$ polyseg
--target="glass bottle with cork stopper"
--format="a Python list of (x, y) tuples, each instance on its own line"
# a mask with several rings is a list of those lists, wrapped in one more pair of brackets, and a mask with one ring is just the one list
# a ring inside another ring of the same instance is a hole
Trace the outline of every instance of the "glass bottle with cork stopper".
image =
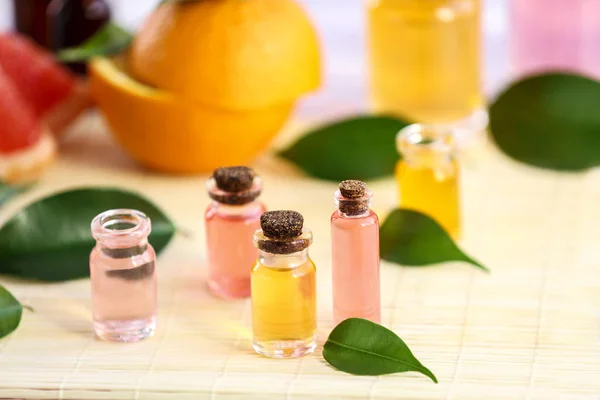
[(395, 173), (399, 191), (400, 207), (418, 211), (429, 216), (438, 222), (454, 239), (458, 239), (460, 235), (459, 167), (455, 154), (455, 136), (453, 130), (445, 126), (413, 124), (403, 129), (397, 134), (397, 147), (402, 157), (397, 165)]
[(253, 235), (260, 227), (260, 217), (266, 210), (266, 206), (257, 200), (262, 190), (262, 180), (252, 169), (242, 166), (234, 167), (220, 168), (214, 171), (212, 176), (207, 182), (208, 193), (213, 201), (208, 207), (205, 214), (206, 237), (208, 264), (208, 285), (211, 291), (219, 297), (228, 298), (244, 298), (250, 296), (250, 274), (258, 253), (253, 244)]
[(379, 221), (375, 212), (370, 209), (373, 194), (368, 189), (364, 182), (353, 180), (340, 182), (339, 189), (335, 194), (335, 203), (338, 208), (331, 217), (332, 262), (333, 300), (333, 317), (335, 326), (347, 318), (364, 318), (376, 323), (381, 322), (379, 232)]
[(127, 209), (108, 210), (94, 218), (91, 225), (91, 232), (97, 242), (90, 256), (90, 270), (93, 320), (95, 333), (99, 338), (110, 341), (131, 342), (138, 341), (154, 334), (156, 325), (157, 303), (157, 279), (155, 263), (156, 256), (153, 248), (147, 240), (151, 230), (151, 221), (146, 215), (139, 211)]
[(253, 346), (256, 352), (265, 356), (275, 358), (295, 358), (313, 352), (316, 346), (316, 268), (308, 253), (308, 249), (313, 239), (311, 231), (303, 227), (304, 221), (300, 213), (293, 211), (272, 211), (264, 213), (261, 217), (261, 229), (254, 234), (254, 242), (259, 251), (259, 255), (252, 271), (252, 308)]

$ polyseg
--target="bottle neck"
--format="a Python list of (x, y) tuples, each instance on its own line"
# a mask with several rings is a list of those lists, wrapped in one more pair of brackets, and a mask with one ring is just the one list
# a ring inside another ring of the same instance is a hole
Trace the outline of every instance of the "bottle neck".
[(398, 151), (406, 164), (414, 168), (443, 169), (454, 163), (455, 139), (457, 132), (448, 127), (433, 125), (412, 124), (406, 127), (399, 132), (396, 139)]
[(334, 196), (334, 202), (341, 216), (347, 218), (362, 218), (370, 214), (370, 208), (372, 204), (373, 193), (367, 190), (363, 197), (353, 199), (345, 198), (338, 189)]
[(97, 242), (97, 247), (101, 249), (106, 249), (105, 253), (109, 252), (133, 254), (145, 251), (148, 246), (148, 237), (151, 231), (151, 223), (149, 218), (144, 214), (136, 210), (124, 209), (116, 209), (107, 211), (99, 215), (92, 220), (91, 231), (93, 236)]
[(272, 268), (279, 269), (292, 269), (297, 268), (301, 266), (306, 263), (309, 259), (308, 248), (297, 252), (286, 254), (277, 254), (269, 253), (265, 251), (259, 251), (259, 262), (265, 266)]
[(249, 204), (255, 201), (260, 195), (262, 191), (262, 181), (260, 177), (256, 176), (253, 182), (252, 187), (247, 190), (239, 192), (229, 192), (219, 189), (219, 188), (214, 177), (209, 179), (206, 183), (207, 191), (212, 200), (222, 205), (241, 206)]

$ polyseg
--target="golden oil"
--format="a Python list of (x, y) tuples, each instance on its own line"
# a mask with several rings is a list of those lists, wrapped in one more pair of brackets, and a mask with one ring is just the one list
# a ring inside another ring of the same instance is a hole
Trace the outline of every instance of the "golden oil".
[(419, 122), (442, 123), (467, 120), (478, 116), (484, 101), (482, 90), (480, 60), (481, 56), (480, 9), (480, 0), (367, 0), (371, 93), (372, 102), (376, 112), (397, 115)]
[(411, 125), (401, 131), (398, 135), (398, 148), (403, 158), (398, 162), (395, 173), (399, 191), (399, 207), (416, 210), (433, 218), (455, 239), (459, 238), (461, 229), (460, 216), (459, 165), (453, 153), (454, 145), (454, 139), (452, 131), (444, 128), (420, 125)]
[(262, 229), (255, 234), (254, 240), (259, 250), (259, 257), (252, 270), (251, 279), (253, 346), (258, 353), (269, 357), (280, 358), (288, 358), (299, 357), (312, 352), (316, 346), (316, 268), (308, 253), (308, 247), (312, 242), (312, 233), (306, 229), (301, 229), (299, 235), (285, 238), (267, 236), (269, 230), (265, 225), (265, 221), (271, 215), (284, 212), (275, 211), (263, 214), (267, 218), (261, 218)]

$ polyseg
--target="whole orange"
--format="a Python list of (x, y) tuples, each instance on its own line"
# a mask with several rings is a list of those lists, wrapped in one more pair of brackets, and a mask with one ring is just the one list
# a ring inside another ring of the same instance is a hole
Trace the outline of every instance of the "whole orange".
[(319, 45), (316, 33), (303, 9), (292, 0), (189, 0), (166, 2), (155, 9), (135, 37), (125, 62), (121, 65), (106, 59), (96, 59), (90, 63), (92, 92), (119, 143), (139, 162), (156, 170), (180, 173), (208, 172), (223, 165), (247, 164), (265, 149), (287, 120), (298, 97), (319, 87), (321, 78)]

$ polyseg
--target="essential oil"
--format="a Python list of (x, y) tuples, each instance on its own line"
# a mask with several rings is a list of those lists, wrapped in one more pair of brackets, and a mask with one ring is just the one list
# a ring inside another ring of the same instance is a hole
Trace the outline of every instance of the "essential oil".
[(110, 341), (133, 342), (138, 341), (154, 334), (156, 325), (157, 303), (157, 278), (154, 248), (147, 242), (151, 229), (151, 220), (144, 214), (136, 210), (118, 209), (104, 212), (94, 219), (91, 226), (92, 235), (98, 241), (91, 253), (90, 262), (92, 306), (94, 330), (99, 338)]
[(332, 262), (333, 286), (333, 317), (335, 326), (347, 318), (363, 318), (379, 324), (381, 320), (379, 234), (379, 221), (376, 213), (370, 209), (372, 198), (372, 194), (363, 182), (350, 180), (342, 182), (339, 186), (339, 190), (335, 194), (335, 203), (338, 208), (331, 217)]
[(398, 163), (396, 169), (396, 177), (399, 190), (400, 207), (416, 210), (433, 218), (456, 240), (460, 234), (459, 170), (459, 166), (454, 155), (454, 147), (455, 139), (452, 130), (437, 126), (416, 124), (408, 126), (399, 132), (397, 139), (397, 145), (402, 158)]
[(250, 274), (258, 253), (253, 243), (253, 235), (260, 227), (260, 217), (266, 210), (265, 206), (257, 200), (262, 190), (262, 181), (251, 168), (244, 167), (229, 167), (215, 170), (212, 177), (207, 183), (208, 192), (213, 201), (206, 210), (205, 218), (208, 265), (208, 285), (213, 294), (223, 298), (245, 298), (250, 296)]
[(511, 66), (515, 75), (520, 76), (558, 70), (587, 75), (596, 79), (600, 79), (600, 8), (600, 1), (594, 0), (509, 0), (510, 20)]
[(313, 352), (316, 346), (316, 268), (308, 253), (308, 248), (312, 243), (312, 232), (303, 227), (303, 216), (295, 211), (272, 211), (261, 215), (261, 229), (254, 236), (254, 242), (259, 251), (259, 256), (252, 271), (252, 300), (253, 346), (258, 353), (268, 357), (279, 358), (295, 358)]
[(431, 123), (463, 123), (465, 127), (480, 131), (487, 123), (487, 114), (484, 110), (484, 96), (482, 90), (481, 65), (480, 0), (367, 0), (367, 10), (370, 63), (371, 98), (375, 112), (396, 115), (415, 121)]

